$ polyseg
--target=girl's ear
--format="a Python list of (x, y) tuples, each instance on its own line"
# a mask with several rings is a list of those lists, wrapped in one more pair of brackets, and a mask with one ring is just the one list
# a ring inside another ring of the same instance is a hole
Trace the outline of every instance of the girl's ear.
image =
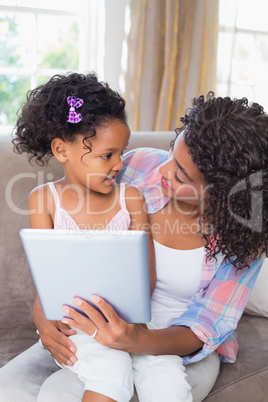
[(51, 143), (51, 149), (53, 154), (58, 161), (62, 163), (65, 163), (68, 159), (67, 147), (65, 141), (62, 139), (58, 138), (54, 138)]

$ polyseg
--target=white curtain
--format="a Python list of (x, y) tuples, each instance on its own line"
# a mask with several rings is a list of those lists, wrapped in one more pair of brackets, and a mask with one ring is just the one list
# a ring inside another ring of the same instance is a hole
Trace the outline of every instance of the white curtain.
[(129, 8), (127, 13), (130, 17), (130, 28), (126, 39), (127, 61), (123, 74), (125, 85), (125, 91), (124, 96), (127, 102), (127, 109), (132, 130), (173, 130), (179, 123), (179, 119), (184, 113), (186, 108), (191, 106), (191, 99), (201, 94), (205, 94), (210, 90), (215, 90), (216, 80), (216, 64), (218, 21), (218, 0), (129, 0)]

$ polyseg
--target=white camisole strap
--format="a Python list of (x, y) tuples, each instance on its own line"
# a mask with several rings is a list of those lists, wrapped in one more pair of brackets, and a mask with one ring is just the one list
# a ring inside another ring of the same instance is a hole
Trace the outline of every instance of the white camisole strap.
[(52, 182), (48, 182), (47, 184), (49, 187), (53, 196), (55, 204), (55, 209), (61, 208), (60, 202), (57, 190), (56, 189), (55, 184)]
[(120, 186), (120, 200), (121, 208), (126, 211), (128, 212), (126, 205), (125, 198), (125, 193), (126, 185), (125, 183), (121, 183)]

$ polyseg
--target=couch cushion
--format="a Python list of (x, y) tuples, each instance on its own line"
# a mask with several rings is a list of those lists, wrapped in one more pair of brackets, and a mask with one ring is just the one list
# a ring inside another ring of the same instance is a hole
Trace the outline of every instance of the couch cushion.
[(234, 364), (222, 364), (219, 377), (209, 396), (204, 400), (208, 402), (219, 402), (225, 401), (246, 402), (244, 401), (264, 402), (263, 395), (268, 395), (268, 359), (263, 357), (268, 355), (268, 318), (252, 316), (244, 314), (239, 323), (236, 331), (238, 338), (239, 348), (237, 360)]
[(1, 323), (0, 330), (0, 340), (1, 338), (0, 347), (0, 368), (4, 365), (10, 360), (31, 346), (37, 341), (39, 337), (36, 333), (36, 329), (33, 323), (19, 324), (14, 320), (13, 324), (9, 323)]
[(56, 160), (52, 160), (49, 166), (44, 168), (36, 165), (31, 166), (26, 156), (15, 154), (12, 150), (13, 147), (9, 136), (0, 136), (0, 147), (1, 151), (0, 166), (1, 175), (0, 178), (0, 203), (1, 207), (0, 244), (0, 289), (1, 299), (0, 322), (21, 323), (32, 321), (32, 311), (34, 295), (34, 287), (18, 233), (20, 228), (29, 227), (27, 206), (28, 208), (28, 196), (31, 190), (36, 186), (50, 180), (55, 180), (63, 176), (62, 166)]
[(259, 316), (268, 317), (268, 291), (267, 293), (268, 285), (268, 258), (266, 258), (261, 269), (253, 288), (246, 306), (245, 311), (246, 313)]

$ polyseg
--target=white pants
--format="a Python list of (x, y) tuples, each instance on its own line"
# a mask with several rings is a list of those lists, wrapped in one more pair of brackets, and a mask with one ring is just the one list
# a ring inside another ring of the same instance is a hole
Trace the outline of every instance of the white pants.
[[(81, 402), (84, 392), (84, 383), (79, 379), (77, 375), (67, 368), (61, 369), (56, 365), (52, 356), (37, 343), (8, 363), (7, 365), (0, 369), (0, 402)], [(220, 364), (218, 355), (215, 353), (200, 361), (186, 366), (186, 372), (188, 376), (188, 382), (192, 389), (193, 402), (201, 402), (205, 398), (212, 388), (218, 376)], [(165, 389), (165, 398), (160, 401), (169, 400), (169, 389)], [(158, 384), (151, 384), (152, 389)]]
[(133, 355), (133, 375), (135, 385), (140, 402), (162, 402), (167, 400), (170, 402), (192, 402), (193, 400), (191, 392), (191, 387), (187, 381), (187, 375), (183, 364), (183, 360), (179, 356), (169, 355), (154, 356), (150, 355)]
[(132, 360), (129, 353), (104, 346), (88, 335), (81, 331), (77, 330), (77, 334), (70, 337), (77, 349), (76, 355), (78, 360), (76, 362), (73, 366), (66, 366), (66, 368), (77, 374), (79, 378), (84, 384), (85, 389), (105, 395), (119, 402), (126, 402), (130, 401), (134, 391), (132, 369)]
[(76, 373), (85, 386), (85, 390), (90, 390), (107, 396), (119, 402), (128, 402), (133, 395), (134, 389), (133, 384), (134, 382), (140, 402), (162, 402), (167, 389), (169, 390), (169, 402), (192, 402), (191, 387), (187, 381), (187, 377), (182, 359), (178, 356), (171, 356), (129, 355), (129, 353), (103, 346), (94, 339), (83, 332), (78, 330), (76, 335), (70, 337), (76, 346), (77, 350), (76, 355), (78, 359), (74, 365), (66, 367)]

